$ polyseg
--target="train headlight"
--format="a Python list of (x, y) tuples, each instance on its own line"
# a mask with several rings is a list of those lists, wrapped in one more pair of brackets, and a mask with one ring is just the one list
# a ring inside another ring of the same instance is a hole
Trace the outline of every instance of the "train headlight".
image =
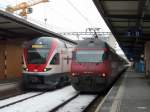
[(45, 67), (44, 72), (51, 70), (53, 68), (46, 68)]
[(73, 73), (72, 72), (72, 76), (75, 76), (77, 74)]
[(44, 69), (44, 72), (48, 71), (46, 70), (48, 69)]
[(106, 74), (104, 73), (102, 73), (102, 77), (106, 77)]

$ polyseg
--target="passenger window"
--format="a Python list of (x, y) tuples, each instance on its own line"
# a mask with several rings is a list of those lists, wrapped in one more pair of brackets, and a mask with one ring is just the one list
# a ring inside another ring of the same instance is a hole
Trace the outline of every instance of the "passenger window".
[(72, 51), (72, 60), (75, 60), (76, 58), (76, 52), (74, 51)]
[(54, 65), (58, 65), (60, 62), (59, 56), (60, 58), (59, 53), (56, 53), (54, 57), (52, 59), (50, 63), (50, 64)]

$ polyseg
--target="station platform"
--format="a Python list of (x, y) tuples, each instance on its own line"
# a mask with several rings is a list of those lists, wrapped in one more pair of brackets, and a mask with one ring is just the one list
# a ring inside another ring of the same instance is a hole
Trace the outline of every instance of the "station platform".
[(0, 84), (11, 83), (13, 83), (18, 82), (18, 84), (21, 80), (21, 77), (17, 78), (19, 77), (15, 78), (5, 79), (0, 79)]
[(146, 79), (144, 75), (144, 73), (137, 73), (132, 71), (128, 71), (124, 73), (120, 78), (114, 85), (102, 101), (98, 106), (95, 112), (150, 112), (150, 79)]
[(16, 96), (14, 95), (22, 93), (21, 84), (21, 79), (19, 78), (14, 78), (16, 79), (12, 79), (0, 80), (0, 100), (1, 100), (8, 97), (12, 96)]

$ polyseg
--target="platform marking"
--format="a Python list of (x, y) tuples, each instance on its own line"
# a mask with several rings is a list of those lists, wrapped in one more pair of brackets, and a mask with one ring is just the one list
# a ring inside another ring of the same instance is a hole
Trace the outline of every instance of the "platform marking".
[(127, 79), (127, 74), (125, 74), (124, 78), (125, 79), (121, 81), (123, 81), (120, 85), (119, 89), (116, 96), (115, 97), (113, 101), (112, 106), (110, 110), (110, 112), (120, 112), (121, 103), (124, 91), (124, 85), (123, 85), (125, 82), (126, 77)]
[(0, 83), (0, 86), (10, 85), (15, 84), (17, 84), (17, 82), (10, 82), (12, 83), (7, 82), (9, 83)]
[(146, 110), (148, 108), (146, 107), (135, 107), (138, 109), (142, 110)]
[(107, 94), (103, 99), (99, 105), (97, 107), (95, 111), (95, 112), (99, 112), (100, 109), (107, 98), (113, 89), (115, 87), (112, 87)]
[(123, 96), (124, 90), (124, 86), (120, 86), (119, 91), (118, 89), (117, 95), (116, 95), (112, 104), (112, 106), (110, 110), (110, 112), (120, 112), (121, 101)]
[[(118, 91), (116, 97), (114, 98), (114, 101), (116, 99), (116, 102), (115, 101), (112, 103), (111, 111), (110, 112), (119, 112), (120, 111), (121, 100), (123, 96), (123, 92), (124, 92), (124, 86), (123, 87), (121, 87), (122, 84), (123, 84), (123, 82), (121, 82), (120, 86)], [(100, 112), (100, 110), (102, 106), (106, 100), (107, 98), (109, 96), (114, 87), (114, 86), (109, 91), (106, 96), (103, 99), (100, 104), (97, 107), (95, 111), (95, 112)], [(125, 74), (124, 79), (126, 79), (127, 78), (127, 74)], [(123, 80), (122, 80), (123, 81)], [(120, 100), (119, 99), (120, 99)], [(114, 110), (113, 109), (114, 109)]]

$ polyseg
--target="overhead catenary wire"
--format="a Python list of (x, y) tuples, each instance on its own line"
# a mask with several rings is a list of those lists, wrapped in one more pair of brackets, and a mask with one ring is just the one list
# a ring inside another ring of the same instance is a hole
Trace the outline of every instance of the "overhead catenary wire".
[[(64, 14), (62, 12), (51, 7), (51, 11), (52, 10), (55, 12), (57, 12), (55, 13), (61, 15), (61, 19), (63, 19), (67, 22), (72, 24), (69, 24), (72, 26), (73, 21), (70, 19), (72, 18), (70, 18), (67, 16), (68, 17), (64, 16)], [(74, 27), (78, 28), (77, 24), (74, 24)], [(74, 30), (74, 28), (73, 30), (71, 26), (70, 28), (73, 32)]]
[(90, 23), (90, 26), (94, 26), (92, 24), (87, 17), (84, 16), (84, 14), (82, 14), (80, 10), (76, 7), (75, 6), (70, 0), (66, 0), (71, 7), (84, 19), (89, 25)]

